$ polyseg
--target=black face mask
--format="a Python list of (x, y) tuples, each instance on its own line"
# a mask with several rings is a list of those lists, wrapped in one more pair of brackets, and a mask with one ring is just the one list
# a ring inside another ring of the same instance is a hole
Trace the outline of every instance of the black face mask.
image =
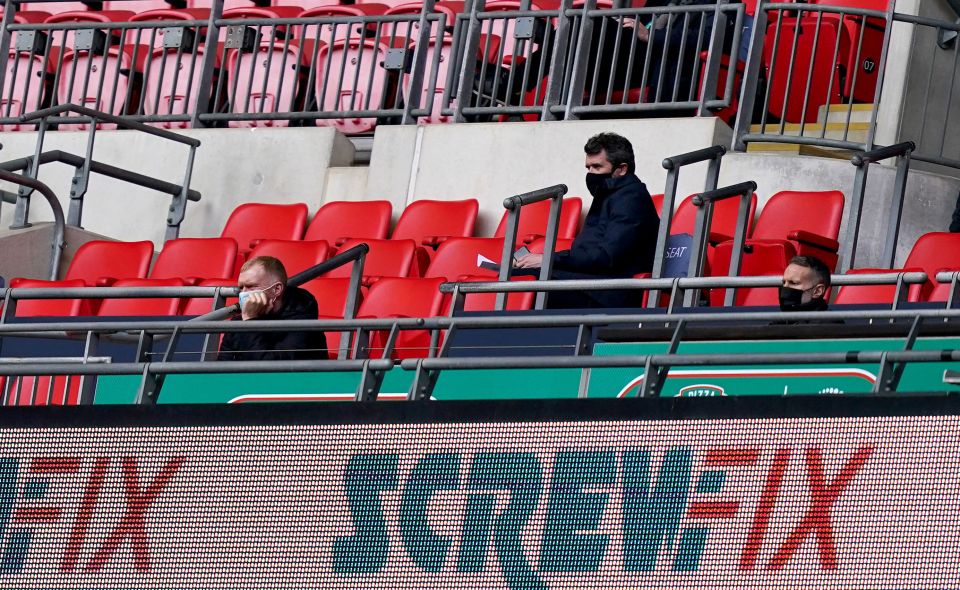
[(612, 179), (612, 173), (606, 173), (602, 174), (594, 173), (586, 173), (586, 185), (591, 195), (595, 198), (600, 198), (606, 195), (608, 191), (607, 180)]
[(814, 298), (805, 303), (802, 301), (805, 291), (783, 286), (779, 290), (779, 302), (781, 310), (787, 312), (812, 311), (821, 309), (823, 303), (822, 299)]

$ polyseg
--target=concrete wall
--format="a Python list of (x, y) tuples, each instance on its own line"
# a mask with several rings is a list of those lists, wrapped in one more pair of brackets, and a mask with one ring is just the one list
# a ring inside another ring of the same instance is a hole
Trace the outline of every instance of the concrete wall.
[[(186, 218), (181, 228), (181, 236), (218, 236), (227, 217), (236, 205), (247, 201), (288, 202), (307, 202), (314, 211), (323, 202), (328, 167), (349, 166), (353, 161), (354, 145), (344, 136), (330, 128), (297, 128), (293, 129), (240, 129), (190, 130), (185, 133), (203, 142), (197, 152), (192, 187), (203, 193), (201, 201), (188, 204)], [(83, 224), (86, 229), (122, 240), (152, 239), (158, 248), (162, 244), (170, 197), (114, 180), (93, 176), (85, 202)], [(186, 146), (137, 132), (123, 131), (102, 131), (97, 133), (95, 159), (173, 182), (182, 183), (187, 155)], [(62, 164), (50, 164), (42, 168), (40, 177), (61, 199), (66, 212), (73, 169)], [(36, 133), (0, 133), (1, 160), (33, 155)], [(78, 154), (84, 154), (87, 134), (79, 132), (52, 132), (47, 135), (45, 150), (61, 149)], [(38, 197), (31, 205), (31, 220), (40, 221), (52, 219), (45, 201)], [(10, 226), (14, 206), (4, 204), (0, 210), (0, 227)]]
[[(715, 118), (678, 118), (674, 119), (654, 119), (497, 124), (441, 125), (426, 127), (380, 127), (376, 133), (366, 188), (366, 198), (390, 199), (396, 210), (414, 199), (460, 199), (474, 197), (480, 200), (481, 206), (477, 231), (479, 235), (491, 235), (503, 213), (502, 201), (505, 197), (556, 184), (568, 184), (570, 195), (585, 196), (585, 211), (591, 202), (584, 183), (584, 144), (590, 136), (603, 131), (615, 131), (630, 139), (636, 152), (637, 171), (652, 193), (662, 192), (666, 174), (661, 164), (662, 158), (717, 144), (730, 145), (731, 130)], [(681, 176), (681, 191), (685, 193), (702, 190), (707, 166), (703, 164), (692, 167)]]

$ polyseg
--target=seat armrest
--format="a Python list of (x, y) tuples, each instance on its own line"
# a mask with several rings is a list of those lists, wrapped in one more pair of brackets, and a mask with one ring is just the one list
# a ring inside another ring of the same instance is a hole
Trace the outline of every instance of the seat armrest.
[(528, 245), (537, 240), (546, 237), (540, 234), (528, 234), (522, 238), (522, 244)]
[(839, 252), (839, 241), (802, 230), (794, 230), (788, 234), (788, 240), (795, 241), (835, 253)]
[(98, 277), (95, 282), (95, 287), (108, 287), (113, 285), (118, 279), (114, 277)]
[(200, 277), (184, 277), (183, 280), (186, 286), (197, 286), (203, 279)]

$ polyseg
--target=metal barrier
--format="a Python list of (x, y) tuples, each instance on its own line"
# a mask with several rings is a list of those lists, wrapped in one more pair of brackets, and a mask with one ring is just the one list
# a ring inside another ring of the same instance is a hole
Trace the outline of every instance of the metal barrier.
[[(70, 202), (66, 224), (81, 228), (83, 207), (91, 173), (95, 173), (172, 196), (167, 218), (165, 239), (178, 238), (180, 226), (185, 216), (187, 201), (200, 201), (201, 193), (190, 188), (196, 151), (200, 144), (199, 140), (165, 130), (154, 128), (132, 120), (72, 104), (66, 104), (26, 114), (18, 119), (23, 122), (38, 122), (38, 132), (34, 155), (0, 163), (0, 170), (14, 171), (25, 170), (28, 178), (37, 179), (41, 165), (57, 162), (73, 166), (76, 170), (71, 183)], [(94, 160), (93, 156), (97, 126), (104, 123), (145, 133), (188, 146), (183, 184), (176, 184)], [(88, 134), (85, 155), (81, 156), (59, 150), (43, 151), (47, 131), (52, 121), (61, 119), (64, 113), (77, 113), (86, 123)], [(12, 229), (29, 227), (30, 197), (35, 187), (22, 184), (17, 199)]]
[(54, 219), (50, 261), (48, 275), (52, 281), (57, 278), (62, 252), (65, 245), (65, 221), (61, 205), (53, 191), (45, 184), (36, 179), (11, 172), (0, 168), (0, 180), (16, 184), (31, 191), (38, 190), (50, 206)]
[[(852, 150), (873, 150), (878, 110), (873, 108), (861, 139), (853, 136), (852, 117), (855, 104), (862, 103), (876, 105), (880, 102), (895, 7), (892, 1), (886, 11), (828, 5), (759, 2), (754, 23), (735, 134), (735, 149), (743, 151), (749, 142), (789, 143)], [(757, 99), (761, 99), (758, 130), (751, 129)], [(831, 105), (839, 105), (840, 123), (831, 123)]]

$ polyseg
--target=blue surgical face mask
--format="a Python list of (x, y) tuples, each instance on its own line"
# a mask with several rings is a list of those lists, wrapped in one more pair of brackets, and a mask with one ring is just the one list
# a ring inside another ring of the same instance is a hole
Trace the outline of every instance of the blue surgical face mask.
[(239, 305), (241, 309), (244, 307), (245, 303), (252, 293), (263, 293), (269, 289), (275, 286), (280, 283), (275, 283), (267, 288), (245, 291), (238, 293)]

